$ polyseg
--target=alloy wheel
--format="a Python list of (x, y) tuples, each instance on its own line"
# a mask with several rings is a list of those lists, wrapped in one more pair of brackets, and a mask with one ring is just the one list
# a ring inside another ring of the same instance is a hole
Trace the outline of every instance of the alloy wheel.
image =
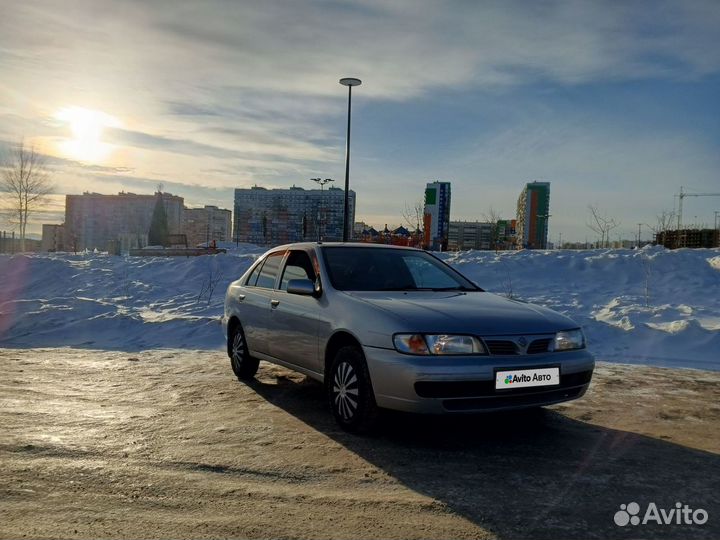
[(338, 414), (345, 420), (351, 420), (357, 411), (359, 390), (358, 380), (354, 370), (351, 364), (347, 362), (341, 362), (336, 369), (333, 382), (333, 402)]
[(242, 332), (236, 331), (234, 334), (231, 351), (232, 355), (232, 359), (238, 366), (244, 358), (245, 354), (245, 344)]

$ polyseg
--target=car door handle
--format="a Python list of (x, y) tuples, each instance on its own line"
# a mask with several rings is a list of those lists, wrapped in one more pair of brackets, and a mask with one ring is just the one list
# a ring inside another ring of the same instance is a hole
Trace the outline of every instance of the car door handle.
[(241, 294), (238, 295), (238, 300), (241, 302), (245, 300), (246, 296), (247, 295)]
[(274, 308), (278, 306), (280, 302), (280, 301), (276, 299), (272, 299), (270, 303), (271, 303), (271, 307)]

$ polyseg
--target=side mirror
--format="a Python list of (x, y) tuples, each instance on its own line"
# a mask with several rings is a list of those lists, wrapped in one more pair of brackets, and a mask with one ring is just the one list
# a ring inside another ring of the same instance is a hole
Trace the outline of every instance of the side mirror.
[(291, 279), (288, 283), (287, 292), (291, 294), (304, 295), (308, 296), (312, 296), (316, 294), (315, 285), (311, 280), (307, 279)]

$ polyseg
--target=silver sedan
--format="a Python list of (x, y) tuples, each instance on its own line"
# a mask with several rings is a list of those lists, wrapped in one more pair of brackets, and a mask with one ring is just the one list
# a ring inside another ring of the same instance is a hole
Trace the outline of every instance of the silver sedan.
[(325, 383), (331, 409), (339, 425), (349, 431), (368, 431), (381, 408), (427, 413), (462, 413), (540, 406), (580, 398), (588, 388), (594, 368), (593, 356), (587, 351), (583, 331), (570, 319), (549, 309), (487, 293), (433, 255), (421, 250), (371, 244), (336, 243), (301, 243), (272, 248), (227, 289), (223, 322), (232, 369), (241, 381), (254, 377), (261, 359), (285, 366)]

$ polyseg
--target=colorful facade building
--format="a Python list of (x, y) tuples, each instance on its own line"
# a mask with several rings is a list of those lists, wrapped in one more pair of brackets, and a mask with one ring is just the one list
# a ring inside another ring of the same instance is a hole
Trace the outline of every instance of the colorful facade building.
[(527, 184), (518, 198), (516, 231), (517, 249), (546, 249), (548, 245), (548, 228), (550, 213), (550, 182), (532, 182)]
[(423, 227), (424, 236), (423, 243), (423, 248), (435, 251), (446, 251), (448, 248), (448, 237), (450, 226), (450, 216), (451, 186), (450, 182), (433, 182), (426, 185)]
[(495, 249), (504, 250), (515, 249), (517, 244), (517, 219), (505, 220), (497, 220), (497, 226), (495, 232)]

